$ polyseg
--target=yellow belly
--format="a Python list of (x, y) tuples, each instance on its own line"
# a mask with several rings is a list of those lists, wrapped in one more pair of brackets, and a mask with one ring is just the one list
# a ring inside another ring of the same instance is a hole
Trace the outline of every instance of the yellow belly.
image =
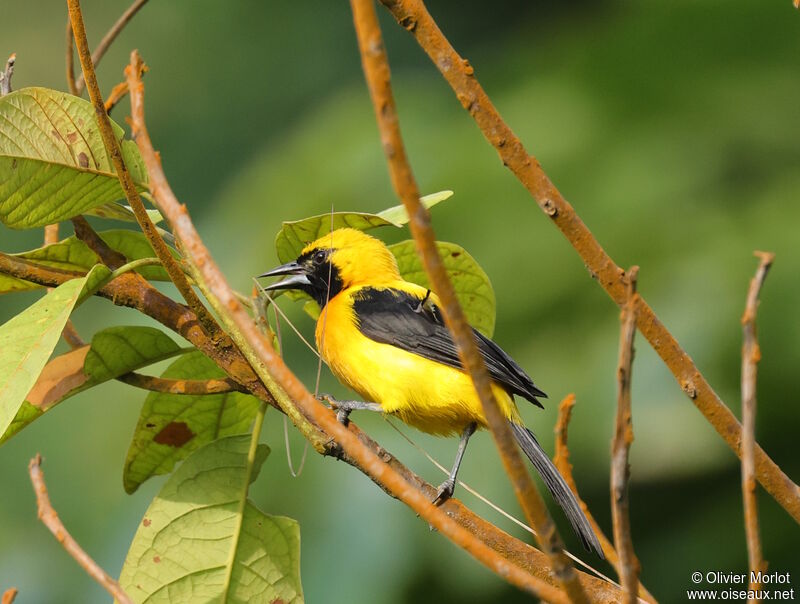
[[(469, 423), (475, 422), (484, 428), (486, 423), (480, 402), (469, 377), (460, 370), (438, 363), (388, 344), (376, 342), (364, 336), (358, 329), (349, 300), (349, 291), (344, 291), (329, 302), (318, 320), (316, 332), (317, 346), (332, 372), (341, 382), (355, 391), (366, 400), (380, 404), (384, 411), (423, 431), (435, 434), (448, 435), (461, 432)], [(493, 384), (493, 393), (506, 418), (519, 421), (518, 411), (512, 397), (499, 385)]]

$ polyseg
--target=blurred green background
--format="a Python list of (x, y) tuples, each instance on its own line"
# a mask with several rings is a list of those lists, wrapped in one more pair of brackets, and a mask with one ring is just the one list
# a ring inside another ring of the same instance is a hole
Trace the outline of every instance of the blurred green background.
[[(641, 265), (639, 289), (733, 411), (739, 415), (740, 318), (757, 248), (777, 253), (758, 317), (763, 360), (759, 368), (758, 440), (789, 475), (799, 481), (800, 251), (800, 16), (788, 0), (680, 0), (520, 1), (491, 4), (475, 1), (428, 3), (444, 32), (472, 65), (494, 103), (619, 265)], [(337, 210), (376, 211), (395, 204), (360, 66), (347, 2), (150, 2), (121, 36), (98, 71), (104, 93), (120, 80), (130, 49), (138, 46), (151, 69), (146, 78), (148, 123), (171, 183), (233, 285), (249, 292), (252, 277), (277, 263), (272, 243), (281, 221)], [(381, 11), (405, 141), (423, 193), (453, 188), (456, 196), (433, 211), (438, 237), (465, 245), (491, 276), (498, 300), (497, 339), (552, 397), (543, 412), (525, 404), (522, 414), (550, 451), (557, 402), (570, 391), (578, 396), (569, 438), (578, 485), (602, 526), (609, 532), (608, 453), (613, 428), (618, 310), (588, 274), (579, 258), (501, 163), (413, 39)], [(79, 569), (38, 522), (25, 467), (41, 451), (53, 503), (78, 541), (112, 574), (117, 576), (138, 521), (164, 479), (152, 479), (132, 497), (122, 492), (121, 467), (145, 393), (115, 382), (69, 400), (0, 449), (0, 588), (17, 586), (21, 603), (102, 602), (108, 596)], [(302, 538), (302, 575), (307, 601), (317, 603), (510, 602), (526, 600), (351, 468), (311, 453), (301, 477), (292, 479), (287, 468), (281, 416), (268, 412), (264, 439), (274, 449), (251, 493), (263, 510), (299, 519)], [(747, 565), (737, 459), (687, 399), (647, 343), (639, 336), (633, 377), (632, 526), (644, 584), (663, 602), (683, 602), (692, 571), (745, 572)], [(64, 4), (58, 1), (4, 2), (0, 56), (18, 52), (14, 88), (38, 85), (64, 89)], [(793, 588), (800, 589), (800, 528), (761, 490), (759, 496), (764, 552), (772, 570), (792, 573)], [(474, 438), (460, 477), (506, 510), (521, 516), (488, 434)], [(380, 418), (359, 414), (355, 421), (432, 483), (442, 475)], [(84, 337), (108, 325), (145, 323), (137, 313), (94, 299), (74, 319)], [(127, 2), (87, 0), (84, 5), (90, 41), (96, 43)], [(289, 363), (312, 388), (317, 362), (293, 339), (286, 344)], [(457, 442), (404, 431), (449, 467)], [(40, 246), (41, 233), (0, 229), (3, 252)], [(464, 502), (514, 535), (526, 535), (460, 488)], [(0, 321), (36, 300), (36, 294), (0, 297)], [(584, 554), (559, 513), (555, 515), (570, 548), (607, 573), (608, 567)], [(285, 300), (284, 305), (307, 335), (313, 323)], [(345, 393), (324, 370), (321, 391)], [(407, 230), (375, 232), (390, 242), (409, 237)], [(302, 453), (302, 439), (289, 430), (295, 464)], [(114, 111), (119, 122), (129, 109), (125, 103)]]

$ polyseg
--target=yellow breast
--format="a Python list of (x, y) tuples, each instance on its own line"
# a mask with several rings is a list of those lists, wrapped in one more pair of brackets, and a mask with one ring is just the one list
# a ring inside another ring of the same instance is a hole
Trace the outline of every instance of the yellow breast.
[[(316, 339), (318, 350), (336, 377), (366, 400), (379, 403), (385, 412), (397, 415), (401, 420), (426, 432), (447, 435), (461, 432), (466, 425), (473, 422), (486, 426), (480, 402), (469, 377), (460, 370), (403, 350), (394, 346), (369, 339), (360, 332), (353, 308), (352, 296), (360, 288), (351, 288), (341, 292), (327, 304), (317, 322)], [(512, 397), (499, 385), (492, 384), (496, 399), (507, 418), (519, 421), (518, 411)]]

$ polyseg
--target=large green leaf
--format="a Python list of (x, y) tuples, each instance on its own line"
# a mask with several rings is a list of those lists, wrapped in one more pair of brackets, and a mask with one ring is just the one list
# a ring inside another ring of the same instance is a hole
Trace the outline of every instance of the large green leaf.
[(68, 281), (56, 288), (25, 310), (11, 319), (0, 327), (0, 434), (5, 433), (45, 366), (73, 309), (78, 301), (84, 288), (95, 272), (91, 274)]
[(187, 351), (180, 347), (168, 336), (156, 328), (144, 326), (116, 326), (97, 332), (92, 339), (91, 345), (87, 345), (54, 358), (45, 366), (7, 430), (0, 437), (1, 444), (39, 417), (66, 399), (101, 383)]
[[(123, 474), (123, 483), (126, 491), (132, 493), (146, 480), (155, 475), (169, 473), (175, 464), (206, 443), (221, 437), (247, 431), (258, 409), (258, 401), (253, 396), (238, 392), (203, 395), (170, 394), (153, 392), (148, 395), (143, 406), (127, 456)], [(180, 357), (163, 373), (163, 377), (177, 379), (203, 379), (224, 377), (224, 373), (210, 360), (198, 351)]]
[[(275, 243), (277, 255), (280, 262), (284, 263), (293, 260), (299, 256), (305, 246), (332, 230), (347, 227), (363, 230), (367, 230), (382, 226), (393, 226), (400, 227), (408, 222), (408, 216), (403, 206), (396, 206), (375, 214), (356, 212), (336, 212), (315, 216), (298, 221), (284, 222), (281, 229), (277, 235)], [(452, 195), (452, 191), (443, 191), (419, 198), (424, 206), (429, 208), (446, 199)]]
[[(495, 294), (489, 278), (474, 258), (459, 245), (452, 243), (437, 241), (437, 248), (453, 285), (458, 299), (470, 324), (487, 337), (491, 337), (495, 326), (496, 308)], [(396, 257), (401, 274), (404, 279), (428, 288), (430, 284), (412, 240), (407, 240), (388, 247)]]
[[(91, 249), (74, 235), (59, 242), (14, 255), (43, 265), (65, 270), (86, 271), (97, 262), (97, 257)], [(117, 229), (99, 232), (100, 237), (113, 249), (123, 254), (129, 261), (144, 258), (154, 257), (155, 253), (144, 234), (138, 231)], [(43, 286), (5, 275), (0, 274), (0, 294), (39, 288)], [(149, 280), (169, 281), (169, 276), (163, 267), (156, 265), (138, 268), (137, 272)], [(177, 251), (171, 250), (174, 256), (178, 257)]]
[[(20, 89), (0, 98), (0, 221), (13, 228), (32, 228), (64, 220), (125, 197), (103, 143), (91, 103), (63, 92), (36, 87)], [(121, 141), (122, 155), (137, 187), (143, 190), (147, 187), (147, 173), (135, 143), (123, 139), (124, 130), (112, 121), (113, 134)]]
[[(299, 604), (303, 602), (299, 563), (299, 526), (294, 519), (263, 514), (250, 500), (244, 501), (252, 476), (248, 476), (247, 463), (250, 435), (238, 435), (216, 440), (195, 451), (172, 475), (148, 508), (134, 538), (122, 569), (119, 584), (135, 602), (175, 604), (202, 602), (229, 603), (249, 603), (253, 602)], [(267, 446), (259, 446), (255, 469), (256, 473), (268, 452)]]

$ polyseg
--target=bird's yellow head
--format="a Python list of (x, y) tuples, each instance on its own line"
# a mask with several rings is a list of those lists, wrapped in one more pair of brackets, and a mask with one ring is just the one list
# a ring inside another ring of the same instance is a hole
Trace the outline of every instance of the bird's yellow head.
[(372, 285), (378, 285), (400, 279), (399, 273), (395, 257), (381, 241), (358, 230), (350, 228), (339, 228), (307, 245), (297, 259), (261, 275), (262, 277), (284, 275), (288, 277), (267, 287), (266, 290), (293, 289), (304, 291), (313, 297), (322, 307), (342, 290), (357, 285), (368, 283)]

